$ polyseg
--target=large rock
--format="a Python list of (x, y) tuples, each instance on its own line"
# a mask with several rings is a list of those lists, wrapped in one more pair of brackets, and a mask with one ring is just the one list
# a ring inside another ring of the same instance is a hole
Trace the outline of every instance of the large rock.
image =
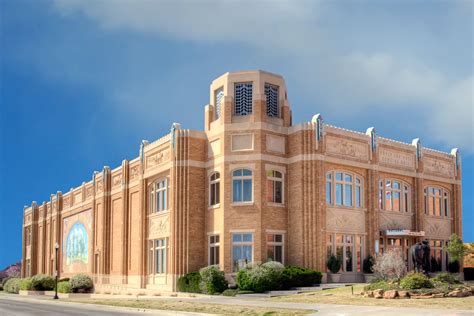
[(395, 299), (398, 295), (398, 291), (394, 290), (387, 290), (389, 291), (385, 291), (383, 295), (384, 299)]
[(472, 295), (470, 290), (461, 289), (457, 289), (452, 291), (447, 294), (448, 297), (464, 297)]
[(373, 297), (376, 298), (380, 299), (383, 298), (384, 292), (384, 290), (382, 289), (377, 289), (372, 292), (373, 293)]
[(410, 298), (410, 293), (407, 291), (398, 291), (398, 297), (401, 298)]

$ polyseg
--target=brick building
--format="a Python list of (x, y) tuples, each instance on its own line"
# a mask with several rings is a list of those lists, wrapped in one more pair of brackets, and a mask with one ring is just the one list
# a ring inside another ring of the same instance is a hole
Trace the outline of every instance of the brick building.
[(293, 125), (291, 109), (284, 80), (281, 76), (262, 71), (245, 71), (225, 74), (213, 81), (210, 87), (210, 104), (205, 107), (205, 131), (186, 130), (174, 123), (169, 134), (153, 142), (142, 141), (138, 157), (113, 169), (105, 166), (101, 172), (94, 172), (91, 180), (65, 193), (51, 194), (49, 201), (24, 207), (22, 275), (28, 276), (40, 273), (55, 274), (55, 244), (58, 248), (59, 271), (63, 278), (82, 271), (94, 276), (96, 284), (162, 290), (175, 290), (176, 277), (210, 264), (218, 264), (229, 275), (247, 262), (280, 261), (287, 264), (309, 267), (325, 272), (327, 254), (334, 254), (342, 260), (341, 281), (356, 281), (362, 278), (362, 262), (368, 255), (396, 248), (408, 259), (408, 248), (418, 240), (428, 238), (432, 245), (432, 255), (441, 270), (446, 269), (447, 259), (445, 247), (451, 233), (461, 234), (461, 171), (459, 151), (445, 153), (423, 147), (417, 138), (410, 144), (379, 137), (371, 127), (364, 133), (351, 131), (326, 124), (318, 113), (310, 122)]

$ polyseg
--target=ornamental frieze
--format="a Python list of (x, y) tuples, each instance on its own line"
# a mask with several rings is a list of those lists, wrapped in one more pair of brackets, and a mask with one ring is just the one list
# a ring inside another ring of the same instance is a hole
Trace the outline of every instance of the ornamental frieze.
[(451, 232), (451, 222), (449, 219), (439, 218), (425, 218), (425, 224), (424, 231), (426, 232), (426, 236), (430, 239), (444, 239), (446, 240), (450, 238)]
[(416, 155), (404, 152), (388, 149), (381, 147), (379, 155), (380, 162), (383, 164), (402, 167), (410, 169), (415, 169), (415, 156)]
[(102, 193), (103, 191), (103, 182), (104, 181), (100, 180), (99, 181), (98, 180), (96, 184), (97, 192), (98, 193)]
[(394, 214), (392, 214), (385, 212), (381, 211), (380, 214), (380, 230), (384, 230), (403, 229), (410, 230), (413, 228), (412, 225), (412, 217), (411, 215), (403, 214), (397, 214), (393, 212), (390, 212)]
[(363, 211), (359, 211), (339, 209), (327, 209), (326, 224), (326, 229), (331, 231), (352, 232), (356, 232), (365, 233), (365, 214)]
[(428, 157), (424, 157), (424, 169), (426, 173), (451, 177), (455, 176), (454, 175), (454, 165), (445, 161)]
[(114, 188), (120, 185), (122, 181), (122, 174), (118, 174), (118, 175), (113, 176), (112, 181), (112, 187)]
[(369, 161), (368, 145), (358, 142), (339, 138), (330, 136), (328, 136), (326, 142), (326, 149), (328, 154), (334, 154), (340, 156), (348, 157), (353, 158), (360, 160)]
[(136, 179), (139, 175), (139, 165), (135, 165), (137, 166), (132, 167), (130, 171), (130, 181)]
[(170, 150), (168, 149), (161, 151), (148, 157), (147, 158), (146, 162), (147, 162), (146, 166), (149, 167), (151, 167), (156, 166), (165, 162), (169, 160), (170, 158)]
[(168, 235), (170, 231), (169, 222), (169, 216), (167, 215), (165, 216), (151, 217), (149, 223), (149, 237), (151, 238), (158, 237), (166, 235)]

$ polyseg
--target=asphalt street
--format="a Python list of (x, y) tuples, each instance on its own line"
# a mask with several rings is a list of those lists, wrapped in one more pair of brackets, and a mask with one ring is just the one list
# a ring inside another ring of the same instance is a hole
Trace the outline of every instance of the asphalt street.
[(107, 306), (72, 303), (64, 303), (52, 301), (29, 299), (14, 298), (6, 296), (0, 296), (0, 315), (5, 316), (28, 316), (33, 315), (62, 316), (67, 315), (80, 316), (91, 316), (98, 315), (102, 316), (125, 315), (140, 315), (144, 316), (153, 315), (189, 315), (192, 313), (187, 313), (171, 311), (158, 311), (154, 312), (146, 311), (140, 311), (135, 309), (117, 308)]

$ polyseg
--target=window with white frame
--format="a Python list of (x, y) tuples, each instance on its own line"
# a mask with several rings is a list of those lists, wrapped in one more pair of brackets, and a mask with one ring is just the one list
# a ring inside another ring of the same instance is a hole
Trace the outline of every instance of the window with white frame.
[(425, 201), (424, 205), (425, 209), (425, 214), (440, 217), (444, 216), (445, 217), (449, 217), (449, 192), (443, 188), (437, 187), (430, 187), (432, 186), (424, 188), (424, 197)]
[(219, 265), (220, 249), (220, 239), (219, 235), (210, 235), (209, 238), (209, 265)]
[(326, 174), (326, 203), (331, 205), (351, 207), (362, 208), (363, 206), (363, 182), (361, 178), (350, 173), (335, 171), (331, 171)]
[(232, 180), (233, 200), (232, 198), (233, 203), (244, 203), (253, 201), (253, 186), (252, 171), (248, 169), (242, 169), (237, 169), (232, 172)]
[(214, 206), (219, 205), (220, 201), (220, 173), (218, 172), (214, 172), (209, 178), (209, 202), (210, 206)]
[(241, 83), (235, 84), (235, 99), (234, 97), (235, 109), (234, 114), (238, 116), (243, 116), (252, 114), (252, 100), (253, 86), (251, 82)]
[(163, 178), (151, 184), (150, 189), (150, 213), (154, 213), (164, 211), (168, 209), (168, 182), (167, 178)]
[(410, 186), (402, 181), (390, 179), (383, 179), (379, 181), (379, 208), (383, 210), (401, 212), (411, 212), (411, 197)]
[(234, 272), (235, 272), (244, 267), (247, 263), (252, 263), (253, 259), (253, 233), (232, 233), (232, 263), (233, 261), (232, 268)]
[(282, 263), (284, 263), (284, 238), (283, 234), (277, 234), (269, 233), (271, 234), (267, 234), (267, 261), (276, 261)]
[(150, 275), (159, 274), (165, 274), (167, 270), (167, 259), (168, 247), (167, 238), (163, 238), (161, 239), (149, 240), (149, 247), (148, 268), (148, 272)]
[(283, 176), (281, 172), (273, 170), (269, 170), (268, 172), (267, 170), (267, 202), (274, 203), (282, 204), (283, 202)]
[(222, 102), (223, 100), (224, 95), (224, 91), (223, 87), (221, 87), (214, 91), (215, 105), (215, 119), (217, 119), (220, 117), (221, 113)]
[(265, 91), (267, 106), (266, 110), (267, 114), (267, 116), (272, 117), (279, 117), (279, 108), (278, 103), (279, 87), (271, 84), (265, 83)]

